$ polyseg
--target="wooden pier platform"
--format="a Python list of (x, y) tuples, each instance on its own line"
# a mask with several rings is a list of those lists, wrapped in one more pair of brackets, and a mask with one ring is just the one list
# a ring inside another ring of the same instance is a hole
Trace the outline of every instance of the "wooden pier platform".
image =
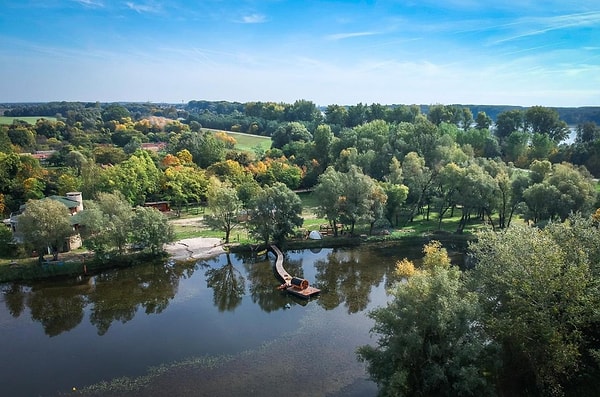
[(284, 256), (277, 246), (271, 244), (271, 249), (276, 255), (275, 269), (277, 273), (284, 283), (281, 287), (289, 293), (300, 298), (307, 299), (321, 292), (320, 289), (308, 285), (307, 281), (293, 277), (283, 268), (283, 260)]

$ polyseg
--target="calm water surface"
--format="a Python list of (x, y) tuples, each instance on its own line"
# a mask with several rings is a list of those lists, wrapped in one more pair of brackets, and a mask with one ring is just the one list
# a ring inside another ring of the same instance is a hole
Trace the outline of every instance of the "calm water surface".
[(0, 285), (0, 342), (3, 350), (0, 365), (0, 394), (14, 396), (50, 396), (71, 393), (74, 386), (83, 395), (155, 396), (244, 395), (272, 395), (293, 387), (295, 395), (372, 396), (376, 394), (376, 386), (367, 379), (363, 364), (357, 362), (355, 352), (359, 345), (375, 342), (368, 334), (373, 324), (366, 314), (371, 309), (385, 304), (395, 261), (404, 257), (420, 257), (420, 246), (408, 251), (386, 246), (368, 248), (307, 250), (287, 252), (284, 266), (290, 274), (305, 278), (323, 291), (320, 296), (307, 302), (294, 298), (274, 288), (279, 284), (273, 273), (274, 258), (271, 254), (258, 257), (226, 255), (192, 264), (145, 265), (109, 271), (87, 279)]

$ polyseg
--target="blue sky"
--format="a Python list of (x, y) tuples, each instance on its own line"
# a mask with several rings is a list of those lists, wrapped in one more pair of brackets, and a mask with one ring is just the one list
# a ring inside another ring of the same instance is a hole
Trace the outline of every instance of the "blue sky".
[(128, 0), (0, 0), (0, 102), (65, 101), (96, 101), (187, 102), (191, 100), (264, 101), (289, 102), (304, 98), (320, 105), (369, 103), (394, 104), (494, 104), (560, 106), (600, 106), (600, 5), (597, 0), (562, 1), (506, 0), (488, 3), (480, 0), (296, 1), (274, 0), (237, 1), (219, 0), (190, 1)]

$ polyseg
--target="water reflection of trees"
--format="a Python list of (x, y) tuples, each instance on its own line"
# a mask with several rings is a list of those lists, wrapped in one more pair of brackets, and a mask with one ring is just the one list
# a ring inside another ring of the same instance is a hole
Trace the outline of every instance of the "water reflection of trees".
[[(98, 334), (104, 335), (115, 321), (125, 323), (133, 319), (141, 311), (147, 314), (161, 313), (176, 295), (180, 278), (190, 278), (200, 267), (210, 267), (205, 261), (194, 264), (176, 264), (146, 265), (117, 269), (75, 282), (42, 282), (29, 285), (19, 284), (6, 284), (1, 287), (8, 313), (17, 318), (28, 309), (33, 320), (41, 323), (47, 335), (53, 336), (72, 329), (82, 321), (85, 308), (89, 310), (91, 323), (97, 328)], [(368, 306), (370, 291), (384, 279), (389, 280), (398, 252), (387, 252), (385, 247), (381, 247), (376, 251), (369, 249), (341, 249), (331, 251), (325, 260), (317, 261), (314, 266), (317, 272), (314, 280), (309, 280), (323, 291), (316, 302), (328, 311), (344, 303), (350, 314), (363, 310)], [(215, 305), (222, 311), (231, 311), (240, 305), (244, 295), (248, 293), (253, 302), (266, 312), (281, 310), (291, 297), (275, 289), (279, 284), (274, 268), (275, 258), (272, 254), (257, 256), (226, 257), (226, 264), (206, 272), (207, 286), (213, 289)], [(284, 268), (293, 276), (303, 277), (303, 255), (297, 255), (295, 260), (286, 255)], [(240, 268), (236, 263), (243, 263), (244, 269)], [(222, 263), (222, 256), (214, 262)]]
[(86, 298), (79, 289), (69, 288), (35, 288), (28, 294), (27, 303), (30, 309), (32, 319), (41, 323), (46, 334), (51, 337), (74, 328), (80, 323), (83, 318), (83, 310), (86, 304)]
[(21, 314), (25, 308), (25, 302), (28, 294), (25, 290), (26, 287), (22, 285), (17, 283), (2, 285), (2, 291), (4, 298), (8, 311), (13, 318), (18, 318)]
[(93, 277), (81, 279), (76, 282), (62, 282), (57, 283), (47, 282), (37, 283), (30, 287), (16, 283), (3, 287), (4, 300), (11, 315), (18, 318), (24, 311), (25, 307), (29, 308), (33, 320), (41, 323), (47, 335), (54, 336), (74, 328), (83, 320), (85, 306), (90, 306), (90, 322), (97, 328), (99, 336), (105, 334), (114, 321), (126, 322), (132, 320), (139, 308), (143, 308), (146, 314), (160, 313), (165, 309), (176, 294), (180, 278), (191, 276), (199, 265), (191, 264), (173, 266), (169, 264), (150, 264), (131, 268), (116, 269)]
[(381, 261), (381, 258), (373, 255), (367, 250), (354, 249), (346, 250), (333, 250), (326, 259), (315, 262), (316, 273), (316, 282), (322, 291), (317, 303), (327, 310), (335, 309), (339, 304), (345, 304), (350, 314), (366, 309), (369, 302), (369, 297), (372, 287), (378, 285), (383, 279), (390, 267), (380, 263), (374, 265), (373, 261)]
[(273, 268), (274, 258), (267, 254), (256, 257), (248, 258), (243, 262), (247, 275), (249, 283), (249, 293), (253, 303), (258, 304), (261, 309), (266, 312), (270, 312), (281, 309), (283, 305), (281, 296), (276, 292), (277, 281)]
[(94, 290), (89, 296), (92, 307), (89, 321), (98, 328), (98, 335), (104, 335), (115, 320), (124, 323), (132, 319), (140, 306), (146, 314), (160, 313), (165, 309), (176, 294), (180, 278), (186, 269), (184, 266), (172, 266), (168, 264), (162, 265), (147, 265), (142, 267), (128, 268), (102, 274), (96, 277)]
[[(259, 305), (262, 310), (266, 312), (270, 312), (283, 309), (286, 302), (287, 296), (286, 292), (276, 290), (276, 287), (282, 282), (278, 281), (274, 266), (276, 259), (273, 254), (266, 254), (255, 257), (250, 257), (245, 259), (243, 263), (246, 271), (249, 283), (249, 292), (253, 302)], [(301, 259), (292, 260), (286, 255), (284, 262), (284, 267), (290, 274), (301, 278), (303, 273)]]
[(219, 311), (232, 311), (240, 304), (245, 293), (245, 279), (239, 270), (234, 267), (229, 254), (226, 254), (227, 263), (220, 268), (212, 268), (206, 271), (206, 278), (207, 286), (213, 289), (213, 300)]

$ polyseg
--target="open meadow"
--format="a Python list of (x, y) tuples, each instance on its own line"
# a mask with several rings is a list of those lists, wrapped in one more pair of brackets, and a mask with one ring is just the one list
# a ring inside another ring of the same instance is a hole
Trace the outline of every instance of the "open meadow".
[(12, 124), (14, 120), (21, 120), (27, 122), (27, 123), (32, 125), (36, 124), (37, 120), (43, 118), (52, 121), (57, 121), (56, 117), (37, 116), (17, 117), (0, 116), (0, 125), (8, 125)]
[(271, 139), (270, 137), (254, 135), (244, 133), (221, 130), (213, 129), (205, 129), (214, 133), (217, 132), (222, 132), (232, 137), (236, 140), (236, 149), (240, 150), (253, 151), (256, 147), (260, 147), (263, 150), (267, 150), (271, 148)]

